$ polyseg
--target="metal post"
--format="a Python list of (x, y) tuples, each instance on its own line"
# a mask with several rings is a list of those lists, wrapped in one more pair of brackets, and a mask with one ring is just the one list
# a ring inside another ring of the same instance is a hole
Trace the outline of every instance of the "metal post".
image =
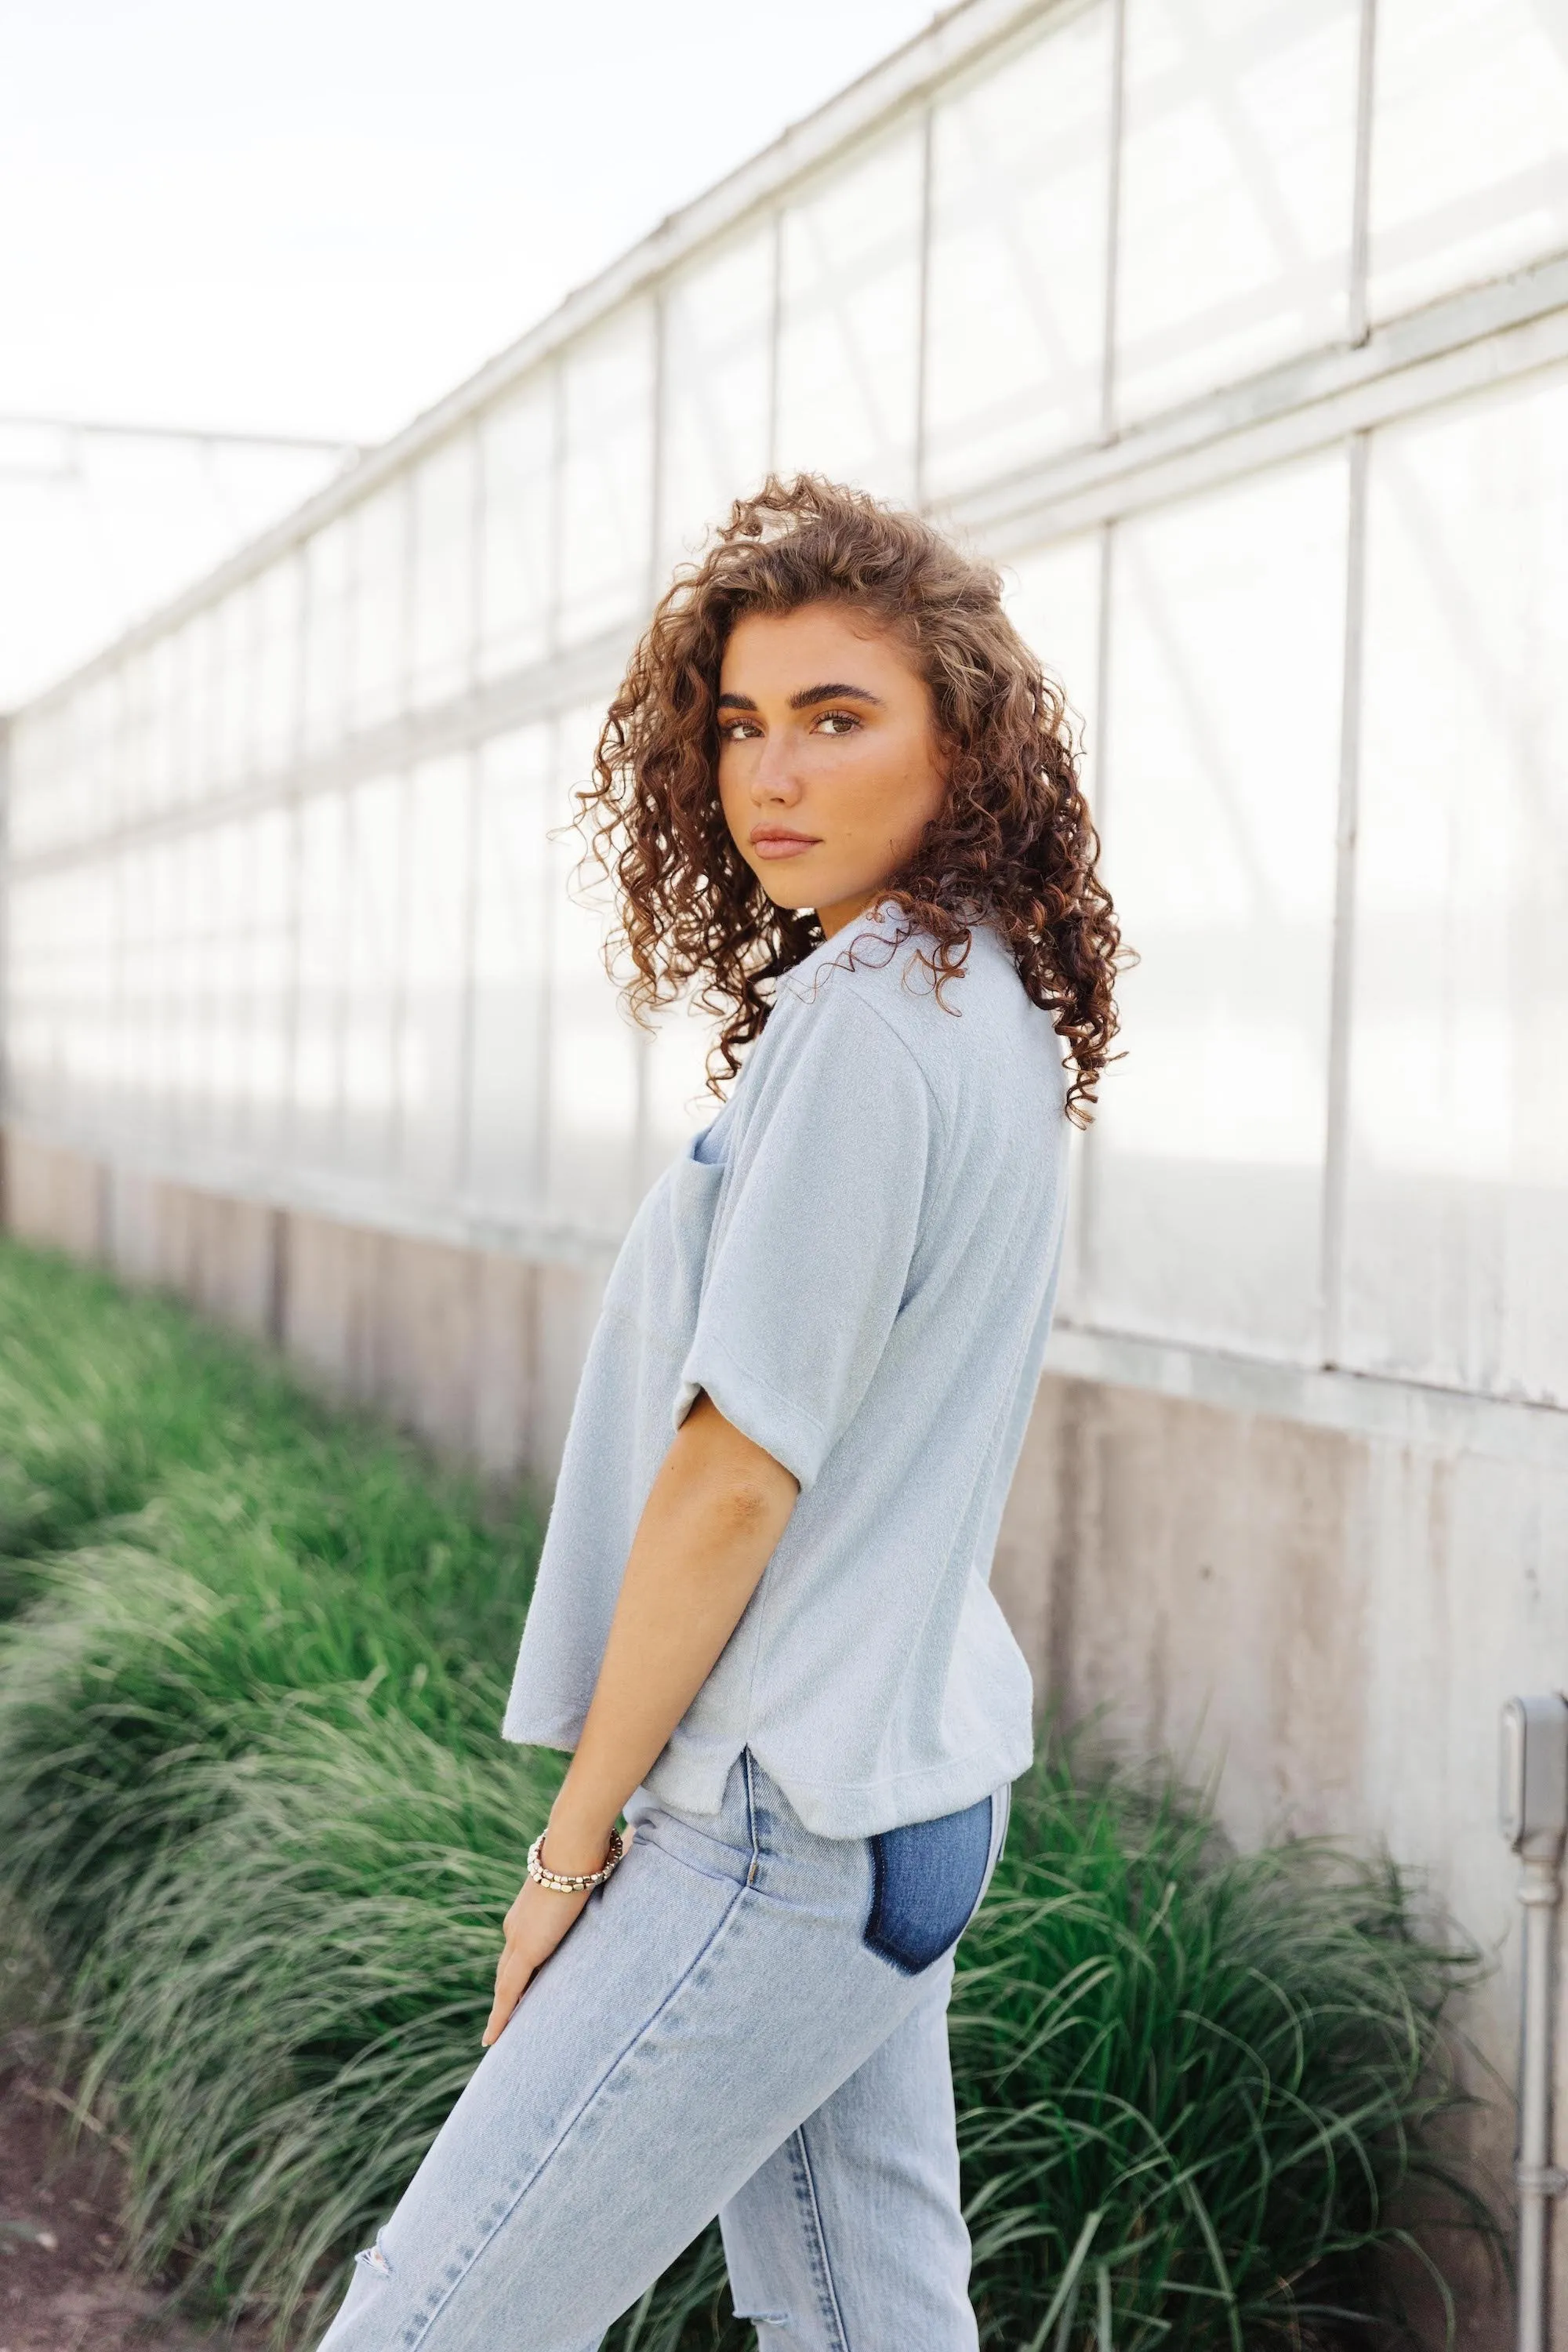
[(1509, 1700), (1502, 1715), (1501, 1822), (1504, 1834), (1523, 1863), (1519, 1898), (1525, 1911), (1516, 2180), (1518, 2198), (1518, 2352), (1547, 2352), (1550, 2235), (1552, 2200), (1568, 2189), (1568, 2174), (1552, 2162), (1552, 1967), (1555, 1920), (1561, 1899), (1561, 1868), (1568, 1819), (1568, 1698), (1557, 1695)]

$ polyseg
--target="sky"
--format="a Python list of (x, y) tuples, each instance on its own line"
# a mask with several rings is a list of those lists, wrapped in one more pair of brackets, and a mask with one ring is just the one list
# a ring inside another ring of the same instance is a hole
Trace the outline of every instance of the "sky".
[(930, 23), (931, 0), (0, 0), (0, 711), (16, 708), (304, 498), (334, 470), (334, 458), (75, 437), (16, 420), (73, 418), (377, 442), (442, 395), (658, 224)]
[(639, 236), (931, 21), (930, 0), (0, 0), (0, 415), (40, 411), (381, 439), (443, 393)]

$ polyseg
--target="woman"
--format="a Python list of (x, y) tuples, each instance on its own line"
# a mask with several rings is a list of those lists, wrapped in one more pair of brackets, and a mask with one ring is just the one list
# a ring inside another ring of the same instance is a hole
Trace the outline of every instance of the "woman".
[(706, 559), (667, 593), (608, 715), (586, 803), (618, 888), (637, 1013), (691, 987), (715, 1016), (729, 1101), (645, 1200), (612, 1276), (583, 1377), (504, 1731), (573, 1757), (506, 1928), (483, 2062), (356, 2277), (327, 2341), (334, 2352), (584, 2352), (717, 2212), (738, 2306), (763, 2345), (837, 2352), (953, 2352), (975, 2345), (944, 2024), (954, 1950), (1000, 1851), (1010, 1783), (1031, 1761), (1030, 1675), (986, 1584), (994, 1535), (1039, 1371), (1061, 1245), (1067, 1114), (1085, 1118), (1112, 1034), (1117, 935), (1058, 698), (1001, 611), (998, 580), (914, 518), (809, 478), (740, 503)]

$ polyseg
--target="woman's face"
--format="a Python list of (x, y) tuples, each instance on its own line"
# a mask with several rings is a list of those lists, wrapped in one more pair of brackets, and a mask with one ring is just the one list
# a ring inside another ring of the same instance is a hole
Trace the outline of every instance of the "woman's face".
[(719, 787), (726, 823), (741, 853), (775, 905), (814, 909), (826, 937), (860, 914), (914, 853), (924, 828), (942, 807), (946, 786), (929, 688), (897, 642), (873, 622), (841, 606), (819, 603), (784, 615), (748, 614), (734, 625), (722, 658), (719, 699)]

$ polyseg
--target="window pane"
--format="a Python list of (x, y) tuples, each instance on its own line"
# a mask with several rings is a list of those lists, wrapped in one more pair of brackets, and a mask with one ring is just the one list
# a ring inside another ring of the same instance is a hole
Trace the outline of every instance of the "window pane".
[(353, 593), (350, 605), (348, 719), (351, 731), (361, 731), (400, 715), (405, 706), (407, 537), (407, 484), (400, 478), (372, 496), (350, 514)]
[(186, 713), (185, 737), (186, 797), (196, 803), (208, 798), (215, 790), (214, 739), (217, 721), (214, 692), (214, 680), (217, 649), (217, 627), (214, 610), (208, 606), (195, 614), (186, 626), (187, 652), (185, 677)]
[(854, 167), (837, 169), (790, 205), (783, 223), (777, 463), (781, 471), (815, 470), (899, 499), (913, 495), (922, 141), (912, 128), (879, 146)]
[(409, 779), (409, 856), (399, 1043), (402, 1171), (406, 1181), (421, 1198), (446, 1204), (455, 1195), (460, 1178), (467, 1078), (466, 1036), (472, 815), (471, 756), (464, 751), (428, 761), (415, 768)]
[[(1068, 698), (1070, 723), (1082, 749), (1084, 789), (1093, 797), (1095, 782), (1092, 761), (1099, 750), (1098, 693), (1103, 538), (1095, 532), (1055, 544), (1009, 566), (1013, 580), (1005, 603), (1011, 619)], [(1085, 1187), (1081, 1133), (1075, 1128), (1069, 1139), (1070, 1163), (1067, 1236), (1056, 1308), (1060, 1320), (1084, 1319)]]
[(1312, 1360), (1318, 1353), (1319, 1265), (1334, 873), (1346, 504), (1346, 460), (1340, 453), (1122, 528), (1113, 551), (1110, 691), (1104, 758), (1108, 880), (1141, 964), (1121, 980), (1127, 1058), (1109, 1070), (1091, 1144), (1089, 1286), (1093, 1320), (1112, 1328)]
[(1562, 693), (1563, 645), (1568, 641), (1568, 380), (1563, 377), (1390, 430), (1373, 440), (1370, 488), (1364, 705), (1360, 805), (1345, 1330), (1352, 1364), (1434, 1381), (1568, 1404), (1568, 710)]
[(184, 1143), (205, 1144), (203, 1086), (206, 1036), (213, 1011), (207, 909), (214, 904), (217, 883), (211, 870), (210, 835), (192, 833), (177, 836), (169, 845), (170, 896), (173, 911), (167, 994), (167, 1043), (170, 1087), (170, 1129)]
[(205, 1141), (230, 1146), (242, 1142), (254, 1021), (251, 990), (256, 887), (250, 824), (243, 821), (220, 824), (191, 837), (195, 864), (190, 930), (195, 946), (194, 1046), (192, 1067), (193, 1124)]
[(485, 744), (479, 755), (474, 962), (471, 1108), (468, 1149), (468, 1186), (477, 1202), (512, 1221), (542, 1216), (542, 1090), (547, 978), (546, 908), (553, 870), (546, 828), (556, 814), (550, 794), (553, 730), (543, 724), (518, 730)]
[(486, 414), (479, 429), (483, 497), (480, 605), (480, 668), (487, 678), (542, 658), (551, 635), (555, 503), (554, 466), (558, 383), (553, 372), (527, 381)]
[(1049, 451), (1092, 437), (1100, 428), (1104, 321), (1110, 84), (1110, 9), (1102, 4), (1074, 17), (938, 106), (934, 115), (924, 483), (938, 497), (1019, 467)]
[(344, 731), (352, 582), (350, 568), (351, 542), (347, 518), (341, 518), (314, 533), (305, 548), (308, 631), (305, 646), (304, 736), (307, 751), (313, 754), (336, 747)]
[(1010, 619), (1067, 696), (1071, 721), (1091, 758), (1098, 748), (1098, 714), (1095, 708), (1099, 679), (1101, 538), (1095, 532), (1058, 542), (1008, 565), (1005, 604)]
[(475, 441), (471, 433), (463, 433), (425, 459), (413, 474), (414, 532), (412, 692), (416, 707), (448, 698), (466, 689), (470, 678), (474, 619)]
[[(619, 1235), (630, 1215), (637, 1190), (637, 1034), (620, 1010), (601, 954), (610, 916), (605, 904), (583, 904), (572, 879), (580, 852), (574, 835), (551, 843), (552, 869), (549, 884), (550, 964), (547, 1139), (547, 1213), (552, 1225), (569, 1234), (607, 1240)], [(560, 825), (570, 813), (572, 793), (585, 777), (602, 714), (596, 709), (572, 713), (561, 722), (561, 753), (552, 823)]]
[(1121, 251), (1118, 270), (1116, 412), (1122, 420), (1136, 418), (1346, 333), (1360, 0), (1128, 0)]
[(342, 1157), (348, 1167), (384, 1180), (394, 1158), (396, 1096), (396, 1038), (401, 971), (405, 947), (405, 794), (402, 778), (380, 777), (353, 787), (348, 795), (347, 928), (343, 1028)]
[(1568, 21), (1561, 0), (1378, 0), (1373, 161), (1369, 306), (1374, 318), (1407, 310), (1453, 289), (1504, 274), (1568, 244)]
[(54, 845), (60, 824), (57, 764), (58, 734), (50, 708), (21, 713), (13, 722), (10, 744), (10, 778), (7, 819), (10, 849), (16, 856), (28, 856)]
[(179, 738), (183, 716), (183, 669), (177, 635), (164, 635), (154, 639), (145, 651), (147, 698), (145, 708), (144, 772), (148, 803), (153, 809), (163, 809), (179, 795)]
[(249, 921), (239, 1021), (245, 1042), (239, 1073), (240, 1128), (248, 1150), (274, 1160), (282, 1149), (290, 1044), (293, 950), (293, 810), (277, 804), (255, 814), (240, 828), (249, 876)]
[(294, 1151), (309, 1165), (330, 1165), (339, 1151), (342, 1052), (342, 1018), (347, 971), (347, 803), (342, 791), (311, 793), (300, 804), (298, 973), (291, 1120)]
[(650, 1182), (699, 1130), (716, 1118), (721, 1101), (707, 1089), (707, 1054), (718, 1032), (715, 1022), (683, 1001), (659, 1014), (656, 1030), (643, 1049), (646, 1055), (647, 1124), (642, 1184)]
[[(250, 586), (231, 592), (214, 607), (214, 656), (211, 675), (212, 710), (210, 747), (212, 790), (222, 793), (246, 779), (250, 770), (255, 686), (255, 602)], [(153, 707), (144, 689), (142, 709), (144, 745)]]
[(298, 753), (300, 691), (302, 570), (300, 556), (293, 554), (268, 567), (253, 585), (256, 606), (254, 651), (255, 675), (252, 756), (255, 766), (263, 772), (273, 772), (292, 763)]
[(563, 464), (560, 631), (563, 642), (574, 642), (636, 616), (647, 604), (649, 582), (653, 372), (652, 312), (647, 304), (638, 302), (571, 348), (563, 362), (564, 456)]
[(666, 293), (664, 325), (663, 444), (661, 464), (661, 566), (694, 552), (710, 529), (723, 517), (734, 498), (756, 488), (767, 468), (776, 236), (771, 221), (672, 281)]

